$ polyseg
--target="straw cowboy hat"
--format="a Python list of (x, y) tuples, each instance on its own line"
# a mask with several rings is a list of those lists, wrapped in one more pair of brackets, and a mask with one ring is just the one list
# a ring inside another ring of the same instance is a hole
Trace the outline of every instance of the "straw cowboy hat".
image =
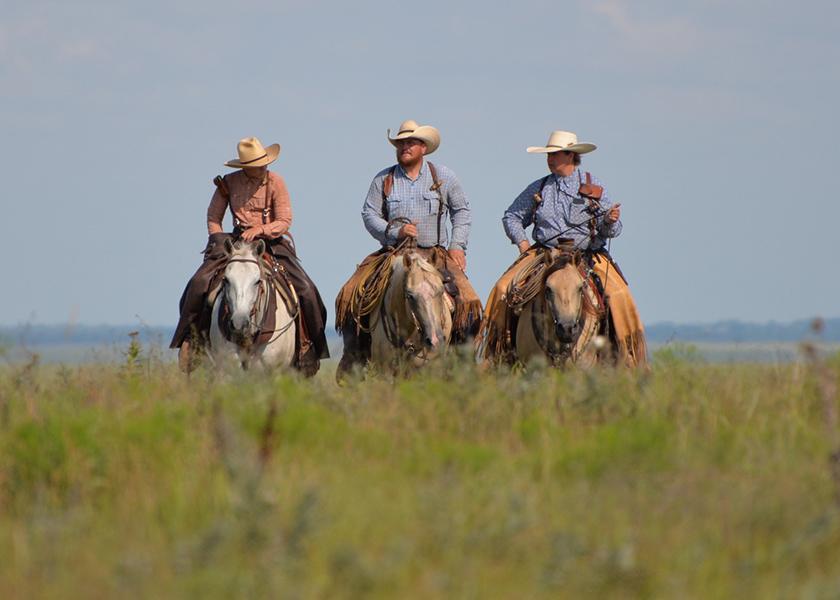
[(238, 144), (238, 159), (232, 159), (226, 162), (225, 166), (234, 168), (253, 167), (258, 167), (270, 164), (277, 158), (280, 152), (280, 145), (275, 143), (265, 149), (260, 140), (254, 137), (250, 137), (241, 139)]
[(394, 138), (390, 137), (390, 129), (388, 129), (387, 135), (391, 144), (396, 146), (396, 142), (403, 139), (412, 138), (417, 139), (425, 143), (427, 148), (425, 154), (431, 154), (440, 146), (440, 135), (438, 131), (435, 127), (426, 125), (420, 126), (413, 120), (406, 120), (401, 125), (397, 134)]
[(553, 131), (550, 136), (546, 146), (534, 146), (526, 148), (528, 153), (551, 153), (561, 151), (573, 152), (579, 154), (583, 154), (588, 153), (596, 149), (596, 145), (590, 143), (578, 142), (576, 134), (572, 132), (564, 131)]

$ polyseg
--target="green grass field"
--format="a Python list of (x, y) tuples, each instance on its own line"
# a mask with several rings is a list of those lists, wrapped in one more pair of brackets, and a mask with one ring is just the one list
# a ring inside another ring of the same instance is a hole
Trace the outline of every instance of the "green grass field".
[(611, 371), (483, 374), (463, 364), (398, 382), (382, 378), (336, 387), (328, 371), (315, 378), (195, 375), (189, 382), (170, 365), (138, 355), (121, 366), (8, 366), (0, 370), (0, 598), (200, 597), (205, 598), (571, 598), (589, 597), (750, 598), (784, 597), (837, 598), (840, 588), (840, 515), (829, 457), (837, 444), (834, 417), (840, 360), (782, 365), (713, 365), (697, 360), (692, 351), (660, 350), (652, 374)]

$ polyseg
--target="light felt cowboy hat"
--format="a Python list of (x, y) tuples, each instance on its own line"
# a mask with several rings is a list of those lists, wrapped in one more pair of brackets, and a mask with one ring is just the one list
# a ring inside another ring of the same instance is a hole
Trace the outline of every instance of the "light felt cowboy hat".
[(394, 146), (398, 140), (410, 138), (415, 138), (425, 143), (427, 148), (425, 154), (431, 154), (440, 146), (440, 135), (438, 131), (435, 127), (426, 125), (420, 126), (413, 120), (406, 120), (401, 125), (397, 134), (394, 138), (390, 138), (390, 128), (387, 133), (389, 141)]
[(528, 153), (551, 153), (561, 151), (567, 151), (582, 154), (588, 153), (596, 149), (596, 145), (590, 143), (578, 142), (576, 134), (572, 132), (564, 131), (553, 131), (550, 136), (546, 146), (534, 146), (526, 148)]
[(272, 144), (268, 148), (264, 148), (260, 140), (254, 137), (248, 137), (239, 141), (237, 149), (238, 151), (238, 159), (232, 159), (226, 162), (225, 166), (234, 168), (253, 167), (258, 167), (270, 164), (278, 157), (281, 148), (279, 144)]

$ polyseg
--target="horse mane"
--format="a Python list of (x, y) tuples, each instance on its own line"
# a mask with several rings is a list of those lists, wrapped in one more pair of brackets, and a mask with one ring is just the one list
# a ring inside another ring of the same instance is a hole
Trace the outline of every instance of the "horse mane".
[(548, 278), (549, 276), (556, 272), (565, 268), (570, 264), (574, 262), (574, 258), (572, 254), (563, 253), (558, 256), (555, 256), (551, 262), (545, 266), (542, 275), (544, 283)]
[(411, 251), (393, 255), (396, 260), (393, 260), (392, 269), (400, 268), (404, 269), (405, 267), (404, 261), (398, 259), (406, 256), (412, 260), (412, 265), (417, 265), (422, 270), (427, 273), (434, 275), (442, 280), (439, 271), (425, 258), (419, 254)]

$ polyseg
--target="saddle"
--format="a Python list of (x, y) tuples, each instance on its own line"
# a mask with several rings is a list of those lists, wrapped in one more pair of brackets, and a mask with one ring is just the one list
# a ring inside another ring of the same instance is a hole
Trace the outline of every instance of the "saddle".
[[(370, 333), (368, 316), (380, 305), (391, 279), (391, 259), (407, 250), (408, 238), (395, 247), (386, 247), (373, 254), (358, 270), (347, 285), (349, 289), (340, 291), (336, 304), (336, 328), (340, 331), (351, 318), (355, 324), (357, 331)], [(437, 247), (432, 250), (435, 254), (431, 261), (441, 275), (445, 290), (456, 307), (460, 293), (452, 273), (445, 267), (445, 258), (439, 254), (446, 251)]]

